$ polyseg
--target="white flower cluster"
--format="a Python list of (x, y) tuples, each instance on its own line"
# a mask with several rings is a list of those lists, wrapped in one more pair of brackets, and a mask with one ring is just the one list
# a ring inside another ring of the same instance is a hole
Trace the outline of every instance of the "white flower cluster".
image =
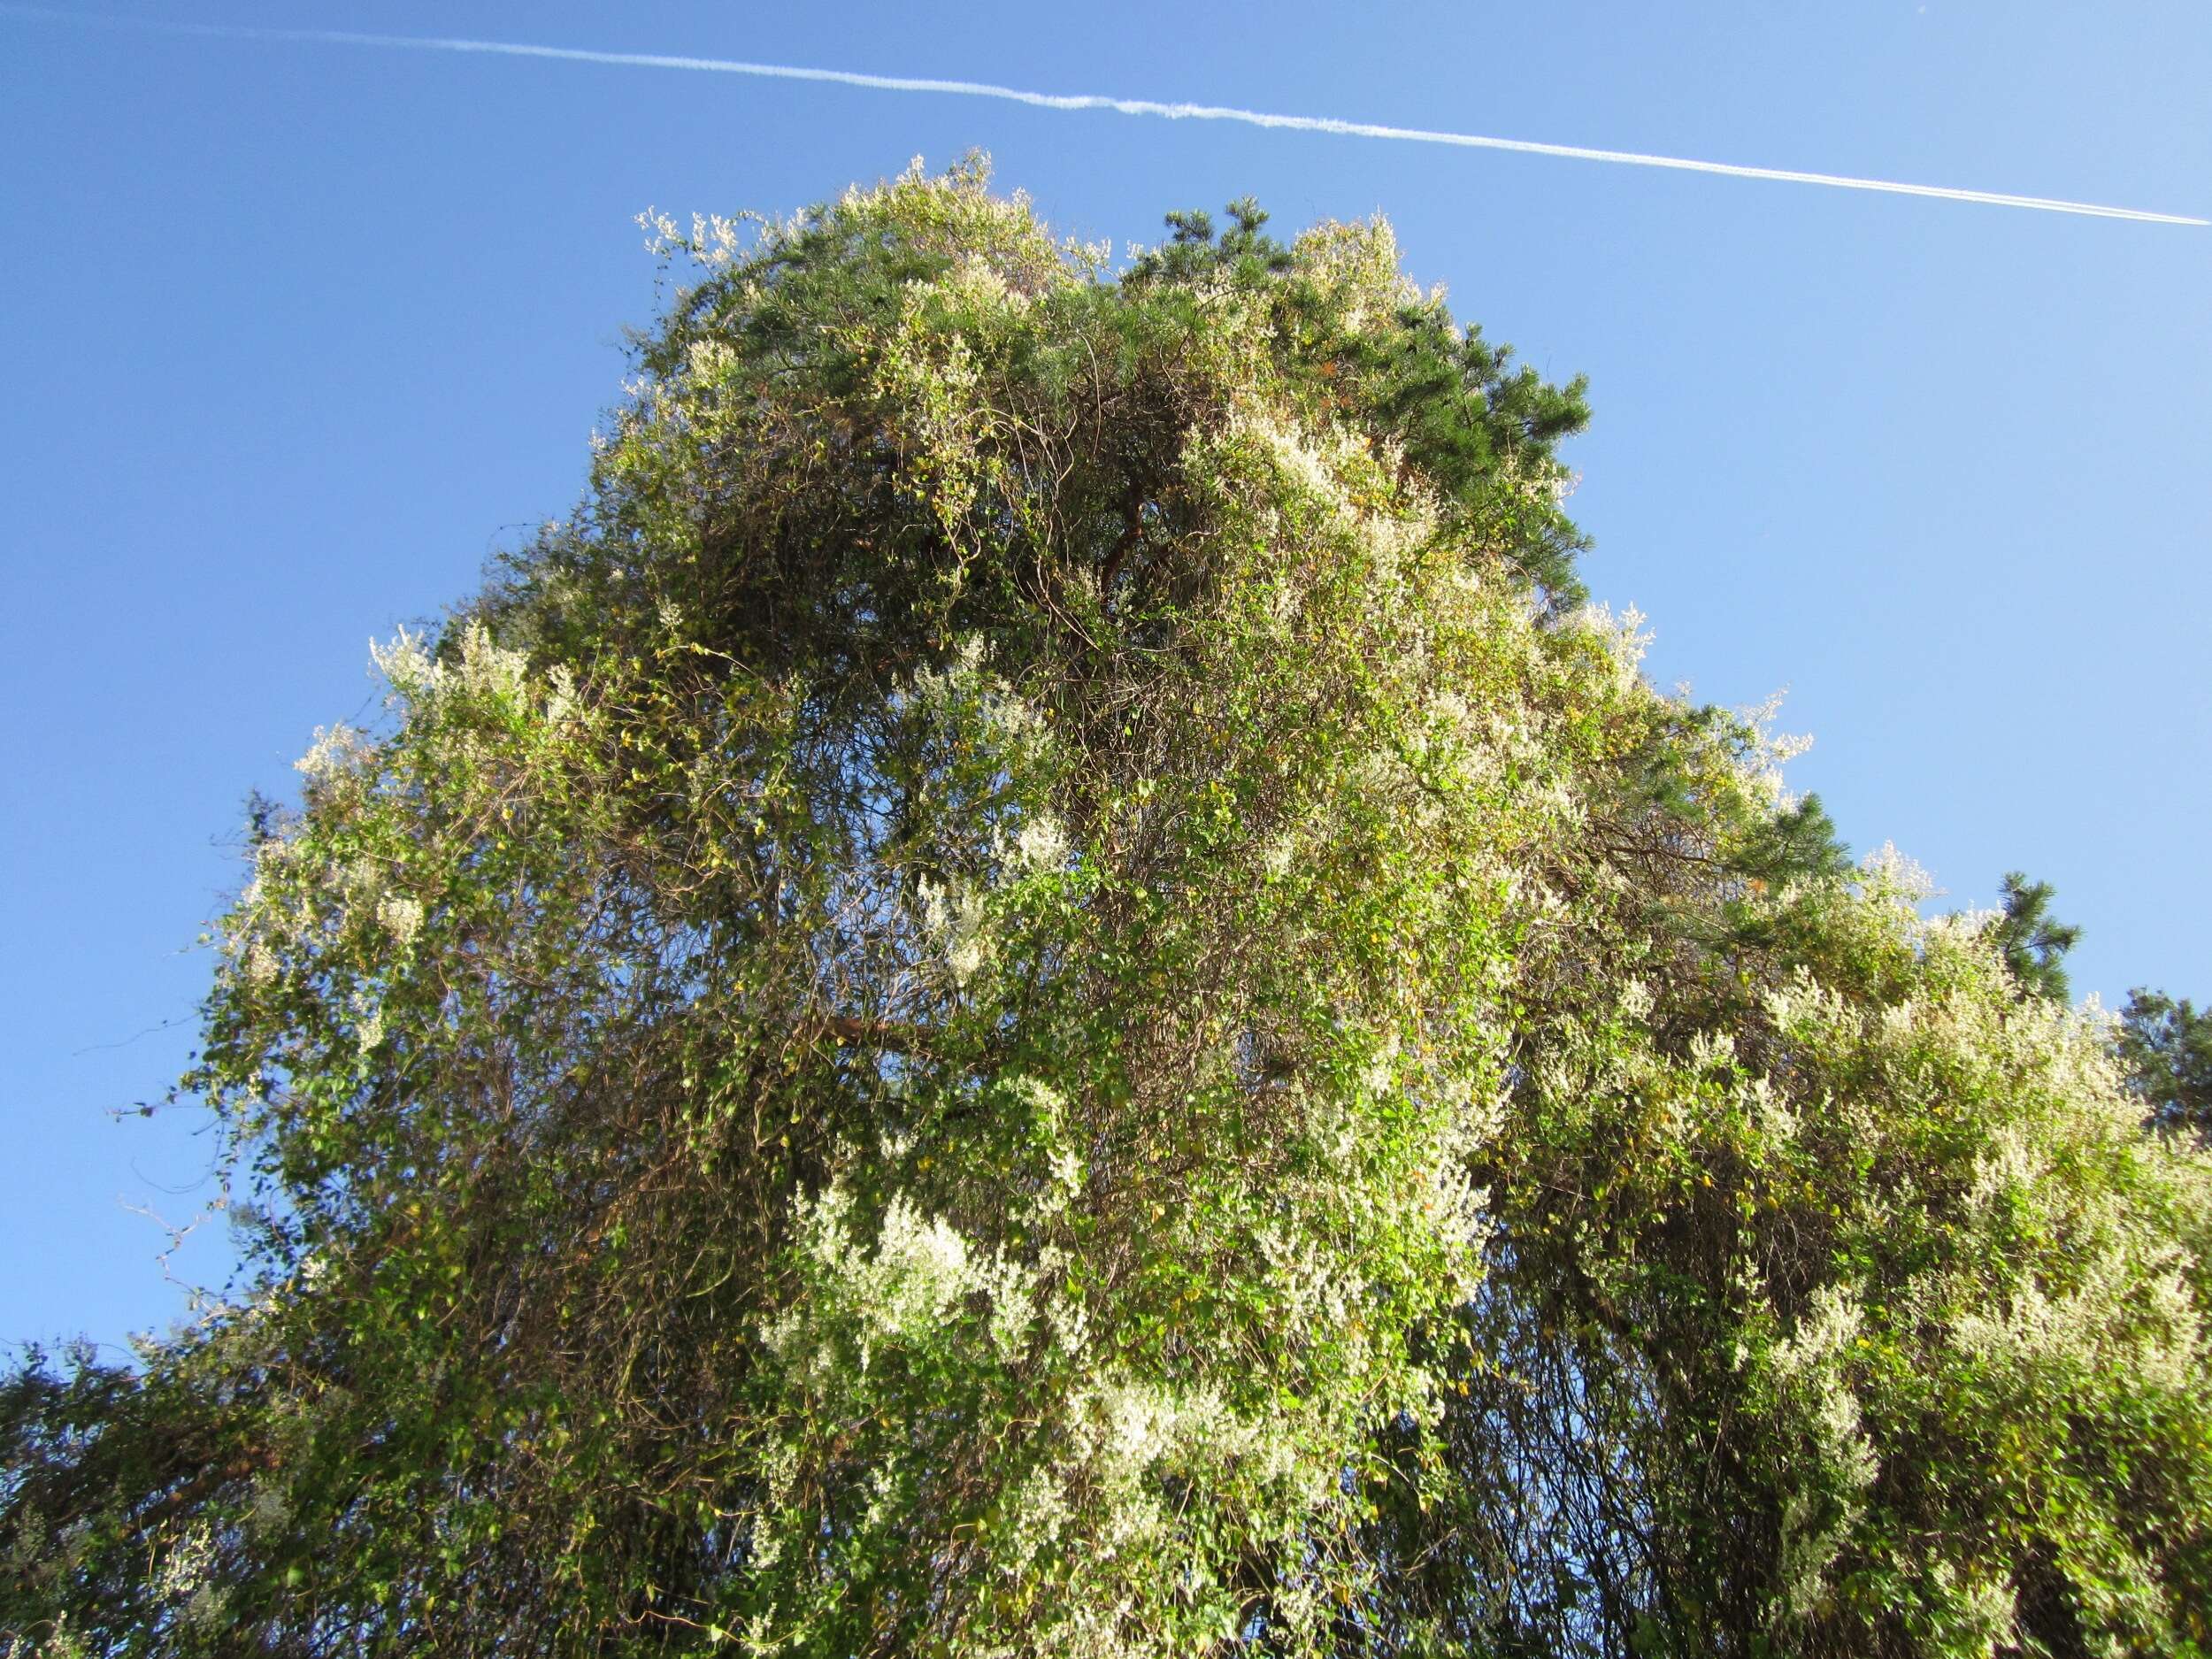
[(370, 642), (371, 659), (387, 681), (395, 698), (419, 704), (433, 702), (441, 693), (456, 690), (511, 703), (520, 698), (527, 684), (526, 654), (497, 646), (481, 623), (472, 620), (462, 630), (460, 663), (456, 669), (434, 660), (424, 649), (422, 636), (403, 628), (387, 643)]
[(941, 954), (956, 986), (965, 987), (979, 972), (991, 956), (991, 942), (985, 930), (984, 896), (979, 891), (956, 881), (940, 882), (925, 876), (916, 883), (922, 907), (922, 929)]
[(373, 749), (365, 733), (342, 723), (326, 727), (317, 726), (310, 750), (295, 762), (295, 770), (301, 773), (310, 787), (328, 783), (357, 772)]
[(1248, 409), (1240, 411), (1232, 430), (1257, 440), (1271, 454), (1283, 477), (1332, 510), (1349, 515), (1357, 512), (1341, 476), (1349, 452), (1340, 444), (1335, 453), (1324, 453), (1310, 435), (1288, 422), (1273, 419)]
[(2157, 1250), (2149, 1270), (2124, 1252), (2108, 1248), (2091, 1256), (2080, 1284), (2055, 1295), (2032, 1281), (2016, 1287), (2001, 1311), (1971, 1310), (1958, 1317), (1953, 1334), (1961, 1349), (1990, 1363), (2026, 1371), (2049, 1386), (2062, 1386), (2080, 1378), (2116, 1371), (2139, 1388), (2178, 1394), (2188, 1389), (2204, 1333), (2183, 1272), (2186, 1258), (2177, 1246)]
[(670, 214), (649, 206), (633, 217), (635, 223), (646, 232), (645, 250), (657, 258), (683, 255), (709, 270), (719, 270), (733, 263), (743, 250), (743, 226), (749, 222), (765, 227), (768, 222), (757, 214), (746, 213), (732, 218), (716, 214), (693, 213), (687, 235)]
[(1024, 1074), (1007, 1079), (1001, 1086), (1029, 1111), (1031, 1141), (1042, 1154), (1050, 1180), (1033, 1206), (1032, 1220), (1043, 1220), (1061, 1212), (1081, 1189), (1087, 1174), (1084, 1160), (1066, 1141), (1065, 1097), (1041, 1079)]
[(1635, 605), (1628, 605), (1617, 617), (1609, 606), (1598, 602), (1585, 604), (1574, 618), (1576, 623), (1601, 643), (1610, 657), (1617, 690), (1632, 692), (1640, 680), (1641, 664), (1654, 636), (1644, 626), (1647, 618)]
[(548, 673), (549, 692), (544, 713), (549, 723), (557, 727), (565, 725), (580, 717), (581, 710), (574, 672), (567, 664), (556, 664)]
[(387, 894), (380, 897), (377, 907), (377, 919), (398, 949), (404, 951), (419, 933), (425, 918), (425, 910), (420, 902), (407, 895)]
[(211, 1579), (217, 1556), (212, 1534), (204, 1522), (189, 1526), (171, 1546), (156, 1575), (155, 1590), (161, 1597), (182, 1602), (182, 1621), (196, 1631), (211, 1632), (220, 1621), (227, 1594), (224, 1587)]
[(1940, 890), (1926, 869), (1887, 841), (1860, 861), (1860, 880), (1863, 892), (1870, 899), (1886, 902), (1911, 916), (1915, 906)]
[(894, 702), (902, 710), (964, 725), (972, 720), (980, 727), (973, 735), (983, 747), (1018, 752), (1046, 733), (1047, 723), (1043, 713), (987, 665), (985, 643), (980, 635), (971, 634), (961, 637), (943, 669), (924, 667), (915, 672), (910, 687)]
[(1500, 470), (1500, 481), (1505, 488), (1525, 501), (1540, 505), (1563, 506), (1581, 483), (1581, 476), (1550, 457), (1532, 457), (1516, 455), (1507, 457)]
[(1064, 867), (1070, 849), (1065, 831), (1058, 818), (1047, 810), (1030, 813), (1010, 849), (1001, 847), (1001, 861), (1025, 873), (1055, 871)]
[(368, 996), (356, 992), (349, 1000), (349, 1006), (355, 1018), (355, 1041), (358, 1052), (365, 1057), (381, 1045), (385, 1034), (382, 1008)]
[(422, 637), (402, 627), (390, 641), (380, 643), (372, 639), (369, 649), (373, 663), (396, 695), (413, 695), (418, 687), (434, 684), (439, 669), (423, 649)]
[(687, 365), (690, 378), (695, 386), (704, 387), (719, 384), (737, 364), (736, 352), (726, 342), (711, 337), (693, 340), (687, 349)]
[(1786, 1502), (1782, 1528), (1783, 1601), (1793, 1617), (1809, 1617), (1824, 1593), (1825, 1573), (1863, 1510), (1863, 1494), (1878, 1474), (1878, 1460), (1862, 1430), (1858, 1402), (1841, 1368), (1863, 1327), (1863, 1311), (1849, 1288), (1833, 1283), (1816, 1289), (1794, 1333), (1772, 1351), (1777, 1380), (1801, 1403), (1817, 1449), (1821, 1471), (1831, 1484), (1835, 1512), (1824, 1525), (1813, 1522), (1816, 1502), (1811, 1491), (1800, 1490)]
[(1772, 726), (1779, 715), (1785, 693), (1777, 690), (1758, 704), (1735, 709), (1734, 713), (1747, 746), (1740, 765), (1745, 782), (1754, 795), (1783, 810), (1795, 805), (1795, 800), (1786, 789), (1782, 770), (1787, 764), (1809, 751), (1814, 742), (1809, 735), (1779, 733)]
[(1419, 286), (1403, 274), (1394, 233), (1387, 220), (1380, 216), (1366, 221), (1325, 221), (1299, 234), (1294, 245), (1301, 270), (1318, 285), (1332, 291), (1343, 308), (1339, 322), (1348, 330), (1357, 331), (1370, 319), (1379, 319), (1386, 326), (1402, 307), (1426, 302), (1440, 304), (1445, 297), (1441, 286), (1425, 295)]
[(832, 1363), (832, 1348), (821, 1340), (826, 1329), (849, 1324), (858, 1341), (860, 1367), (865, 1372), (873, 1350), (887, 1342), (926, 1342), (941, 1337), (952, 1311), (971, 1296), (980, 1294), (990, 1306), (989, 1335), (1003, 1356), (1017, 1351), (1033, 1317), (1034, 1276), (1027, 1268), (996, 1255), (976, 1253), (949, 1221), (924, 1214), (902, 1194), (887, 1206), (872, 1248), (856, 1240), (850, 1225), (851, 1195), (834, 1183), (805, 1210), (802, 1249), (817, 1271), (818, 1299), (786, 1315), (767, 1334), (771, 1347), (787, 1359), (806, 1362), (821, 1377)]

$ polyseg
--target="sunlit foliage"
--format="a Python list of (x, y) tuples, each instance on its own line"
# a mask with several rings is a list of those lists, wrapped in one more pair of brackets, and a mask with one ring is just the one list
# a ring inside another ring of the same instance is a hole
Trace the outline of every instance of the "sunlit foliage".
[(2183, 1138), (2145, 1135), (2098, 1017), (2022, 995), (1985, 929), (1921, 919), (1908, 865), (1847, 863), (1818, 805), (1784, 795), (1763, 722), (1661, 695), (1639, 674), (1637, 622), (1581, 605), (1556, 443), (1584, 419), (1580, 387), (1547, 387), (1407, 281), (1386, 227), (1329, 224), (1281, 244), (1245, 203), (1224, 234), (1197, 214), (1118, 278), (965, 169), (906, 177), (780, 225), (655, 224), (685, 280), (599, 447), (584, 505), (514, 555), (437, 635), (380, 648), (388, 717), (322, 736), (228, 918), (190, 1098), (220, 1122), (252, 1263), (242, 1289), (125, 1370), (35, 1356), (0, 1393), (0, 1627), (52, 1654), (2196, 1654), (2212, 1594), (2208, 1164)]

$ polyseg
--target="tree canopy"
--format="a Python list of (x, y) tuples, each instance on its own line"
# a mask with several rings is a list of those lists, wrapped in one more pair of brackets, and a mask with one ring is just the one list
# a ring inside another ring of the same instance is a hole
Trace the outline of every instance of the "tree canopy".
[(1817, 803), (1788, 797), (1764, 723), (1657, 693), (1639, 672), (1637, 621), (1583, 604), (1556, 446), (1586, 419), (1582, 385), (1548, 386), (1407, 280), (1385, 225), (1324, 225), (1282, 243), (1248, 202), (1116, 273), (966, 167), (859, 190), (784, 224), (657, 223), (687, 284), (648, 334), (579, 509), (512, 554), (436, 634), (380, 649), (388, 716), (318, 740), (296, 812), (263, 816), (181, 1096), (221, 1124), (250, 1267), (229, 1297), (124, 1367), (33, 1354), (0, 1391), (0, 1631), (50, 1654), (1765, 1655), (2202, 1653), (2212, 1599), (2212, 1215), (2204, 1153), (2147, 1134), (2096, 1018), (2026, 996), (1983, 926), (1921, 918), (1909, 864), (1846, 860)]
[(2176, 1000), (2161, 992), (2136, 987), (2122, 1011), (2116, 1043), (2132, 1088), (2145, 1102), (2154, 1124), (2162, 1128), (2212, 1135), (2212, 1009), (2199, 1011), (2189, 999)]

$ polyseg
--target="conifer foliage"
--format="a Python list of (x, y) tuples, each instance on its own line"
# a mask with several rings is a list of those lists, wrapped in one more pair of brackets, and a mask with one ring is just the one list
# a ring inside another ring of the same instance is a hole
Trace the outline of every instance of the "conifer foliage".
[(1984, 931), (1918, 918), (1909, 866), (1846, 864), (1817, 806), (1783, 795), (1762, 725), (1658, 694), (1638, 673), (1636, 625), (1581, 604), (1556, 445), (1585, 419), (1581, 386), (1548, 386), (1406, 280), (1384, 226), (1325, 225), (1284, 244), (1241, 203), (1223, 234), (1198, 214), (1118, 277), (965, 168), (905, 177), (779, 225), (658, 227), (690, 282), (649, 337), (580, 509), (512, 557), (438, 634), (381, 649), (390, 712), (373, 731), (330, 730), (303, 763), (303, 804), (256, 842), (184, 1092), (221, 1123), (252, 1263), (234, 1298), (123, 1368), (35, 1355), (0, 1390), (0, 1631), (49, 1654), (1770, 1655), (2202, 1652), (2212, 1593), (2208, 1162), (2187, 1141), (2143, 1134), (2100, 1025), (2014, 984)]
[(1992, 924), (1993, 937), (2022, 995), (2040, 995), (2061, 1002), (2068, 999), (2071, 987), (2062, 960), (2080, 941), (2081, 927), (2058, 922), (2049, 910), (2055, 889), (2047, 881), (2030, 881), (2023, 872), (2008, 872), (2001, 885), (2002, 909)]
[(2136, 987), (2122, 1010), (2116, 1043), (2131, 1087), (2148, 1107), (2153, 1125), (2166, 1130), (2212, 1135), (2212, 1009), (2199, 1011), (2189, 999), (2175, 1000), (2161, 992)]

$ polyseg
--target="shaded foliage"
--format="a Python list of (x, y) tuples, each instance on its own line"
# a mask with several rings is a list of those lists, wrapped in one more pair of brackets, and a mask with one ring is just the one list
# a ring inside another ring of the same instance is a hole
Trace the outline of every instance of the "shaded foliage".
[(2117, 1046), (2131, 1087), (2147, 1103), (2152, 1123), (2162, 1128), (2212, 1134), (2212, 1009), (2199, 1012), (2189, 999), (2174, 1000), (2162, 993), (2136, 987), (2122, 1011)]

